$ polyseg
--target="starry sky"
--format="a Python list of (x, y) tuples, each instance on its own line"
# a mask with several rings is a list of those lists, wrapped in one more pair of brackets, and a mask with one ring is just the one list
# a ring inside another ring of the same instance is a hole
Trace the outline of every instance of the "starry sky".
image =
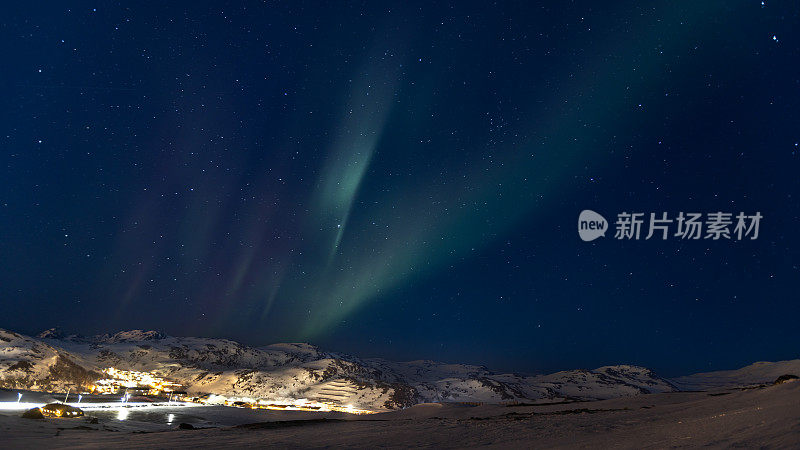
[[(171, 334), (230, 338), (254, 345), (298, 340), (362, 356), (484, 364), (497, 370), (532, 373), (624, 363), (647, 366), (666, 376), (739, 367), (760, 360), (797, 359), (800, 199), (800, 5), (793, 2), (712, 0), (699, 2), (577, 1), (525, 2), (23, 2), (5, 7), (0, 23), (3, 94), (0, 98), (0, 327), (33, 334), (56, 325), (71, 333), (89, 334), (155, 328)], [(615, 240), (612, 233), (589, 243), (578, 238), (576, 219), (584, 208), (597, 211), (613, 223), (619, 212), (759, 212), (763, 215), (757, 240)]]

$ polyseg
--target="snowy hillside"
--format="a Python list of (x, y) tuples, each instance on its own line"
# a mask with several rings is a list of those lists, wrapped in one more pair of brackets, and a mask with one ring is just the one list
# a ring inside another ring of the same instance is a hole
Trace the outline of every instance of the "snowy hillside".
[(69, 352), (61, 348), (54, 347), (42, 341), (8, 331), (0, 329), (0, 387), (29, 388), (33, 390), (49, 391), (62, 389), (66, 385), (82, 385), (89, 384), (100, 377), (100, 373), (92, 370), (96, 367), (91, 358)]
[(538, 376), (494, 373), (481, 366), (439, 363), (431, 361), (392, 362), (380, 359), (366, 359), (323, 351), (309, 344), (278, 344), (255, 348), (224, 339), (184, 338), (167, 336), (157, 332), (136, 330), (91, 337), (63, 336), (53, 330), (42, 333), (39, 338), (31, 338), (0, 329), (0, 387), (18, 388), (34, 386), (38, 389), (49, 390), (78, 385), (89, 386), (103, 368), (147, 371), (182, 384), (193, 394), (213, 393), (230, 397), (260, 398), (277, 401), (304, 398), (310, 400), (375, 410), (400, 408), (423, 402), (523, 402), (602, 399), (675, 390), (673, 385), (647, 369), (634, 366), (610, 366), (592, 370), (573, 370)]
[(800, 359), (774, 362), (758, 362), (742, 368), (734, 370), (700, 373), (676, 378), (672, 380), (681, 390), (705, 390), (727, 388), (758, 384), (768, 384), (773, 382), (782, 375), (793, 375), (800, 376)]

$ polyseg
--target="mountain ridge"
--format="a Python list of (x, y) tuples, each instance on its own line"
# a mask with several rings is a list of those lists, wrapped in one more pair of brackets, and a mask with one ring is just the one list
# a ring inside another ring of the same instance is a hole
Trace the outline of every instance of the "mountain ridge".
[(700, 382), (700, 378), (680, 378), (677, 383), (659, 376), (650, 369), (631, 365), (604, 366), (593, 370), (579, 369), (532, 376), (510, 373), (496, 373), (483, 366), (447, 363), (425, 360), (398, 362), (377, 358), (361, 358), (343, 353), (329, 352), (307, 343), (282, 343), (253, 347), (225, 339), (169, 336), (157, 331), (130, 330), (95, 336), (66, 335), (55, 329), (45, 330), (36, 339), (0, 328), (0, 387), (52, 390), (85, 386), (105, 368), (146, 371), (182, 384), (191, 395), (215, 394), (231, 398), (258, 398), (276, 401), (306, 399), (371, 410), (397, 409), (428, 402), (550, 402), (604, 399), (650, 393), (676, 391)]

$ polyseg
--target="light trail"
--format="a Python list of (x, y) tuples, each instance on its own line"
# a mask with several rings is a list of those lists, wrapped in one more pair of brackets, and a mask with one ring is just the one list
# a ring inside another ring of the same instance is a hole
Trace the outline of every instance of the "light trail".
[[(65, 404), (70, 406), (77, 407), (85, 411), (115, 409), (129, 409), (134, 408), (153, 409), (179, 407), (203, 407), (207, 405), (197, 403), (185, 402), (161, 402), (157, 403), (139, 402), (134, 402), (124, 403), (118, 401), (114, 402), (92, 403), (84, 403), (70, 402)], [(0, 410), (7, 411), (22, 411), (43, 406), (49, 403), (57, 403), (55, 402), (0, 402)]]

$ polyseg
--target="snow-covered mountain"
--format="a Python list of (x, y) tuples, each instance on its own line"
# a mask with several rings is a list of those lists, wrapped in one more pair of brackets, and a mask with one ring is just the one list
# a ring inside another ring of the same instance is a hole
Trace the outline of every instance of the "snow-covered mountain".
[(734, 370), (720, 371), (694, 374), (673, 379), (673, 383), (682, 390), (704, 390), (732, 388), (749, 385), (768, 384), (773, 382), (782, 375), (791, 375), (800, 376), (800, 359), (784, 361), (772, 362), (757, 362), (742, 368)]
[(476, 402), (589, 400), (677, 390), (674, 385), (646, 368), (624, 365), (603, 367), (593, 370), (574, 370), (536, 376), (494, 373), (481, 366), (439, 363), (431, 361), (394, 362), (376, 358), (359, 358), (348, 355), (323, 351), (309, 344), (276, 344), (263, 347), (250, 347), (230, 340), (167, 336), (159, 332), (135, 330), (91, 337), (65, 336), (51, 329), (34, 338), (0, 329), (0, 387), (57, 390), (70, 386), (87, 386), (100, 377), (100, 370), (110, 367), (127, 370), (148, 371), (181, 384), (194, 394), (214, 393), (228, 397), (244, 397), (280, 400), (303, 398), (374, 410), (400, 408), (423, 402)]
[(65, 385), (87, 385), (101, 377), (100, 373), (94, 370), (96, 365), (92, 359), (80, 354), (75, 354), (59, 347), (55, 347), (43, 341), (8, 331), (0, 329), (0, 387), (29, 388), (33, 390), (51, 391), (59, 389)]

